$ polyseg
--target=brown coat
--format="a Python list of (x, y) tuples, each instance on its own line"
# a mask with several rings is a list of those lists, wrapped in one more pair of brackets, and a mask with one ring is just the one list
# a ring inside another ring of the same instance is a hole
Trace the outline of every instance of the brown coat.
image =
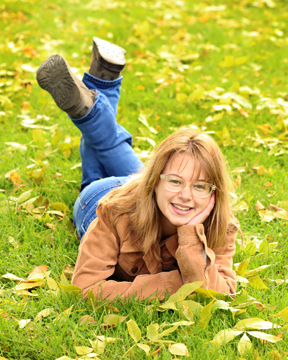
[[(234, 293), (236, 289), (236, 281), (235, 274), (232, 268), (232, 258), (235, 252), (235, 241), (237, 232), (227, 234), (227, 244), (215, 253), (207, 246), (203, 224), (178, 226), (178, 233), (160, 242), (158, 252), (162, 259), (162, 263), (142, 253), (141, 246), (133, 241), (133, 234), (127, 241), (125, 235), (129, 221), (128, 216), (124, 216), (118, 221), (115, 230), (110, 231), (110, 224), (108, 219), (104, 217), (101, 210), (97, 209), (97, 218), (91, 223), (81, 242), (78, 256), (72, 280), (73, 284), (83, 289), (84, 297), (91, 288), (97, 297), (104, 298), (111, 300), (119, 296), (126, 298), (135, 295), (139, 299), (158, 297), (161, 301), (167, 293), (171, 294), (176, 292), (183, 284), (198, 281), (206, 280), (202, 287), (212, 289), (219, 292)], [(112, 275), (122, 282), (109, 279)], [(207, 260), (203, 255), (204, 248)]]

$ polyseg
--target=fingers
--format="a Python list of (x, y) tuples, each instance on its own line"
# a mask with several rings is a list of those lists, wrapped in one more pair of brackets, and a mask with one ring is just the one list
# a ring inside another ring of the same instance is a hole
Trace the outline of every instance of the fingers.
[(207, 206), (200, 215), (202, 214), (204, 218), (203, 223), (205, 219), (206, 221), (206, 219), (210, 214), (214, 207), (215, 203), (215, 194), (213, 193), (210, 198), (209, 202)]
[(210, 200), (206, 208), (206, 210), (210, 215), (210, 213), (214, 207), (215, 203), (215, 193), (212, 193), (211, 198), (210, 196)]
[(204, 223), (204, 222), (208, 217), (213, 209), (215, 204), (215, 193), (212, 193), (209, 202), (207, 206), (201, 213), (197, 215), (188, 222), (187, 225), (199, 224)]
[(213, 204), (213, 206), (214, 206), (216, 198), (215, 197), (215, 193), (213, 192), (210, 198), (209, 204)]

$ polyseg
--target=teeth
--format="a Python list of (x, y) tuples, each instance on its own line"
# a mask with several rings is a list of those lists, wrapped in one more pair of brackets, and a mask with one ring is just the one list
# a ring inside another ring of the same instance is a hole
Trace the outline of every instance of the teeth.
[(175, 208), (176, 206), (176, 208), (184, 211), (187, 210), (185, 211), (190, 210), (190, 207), (185, 207), (185, 208), (178, 205), (173, 204)]

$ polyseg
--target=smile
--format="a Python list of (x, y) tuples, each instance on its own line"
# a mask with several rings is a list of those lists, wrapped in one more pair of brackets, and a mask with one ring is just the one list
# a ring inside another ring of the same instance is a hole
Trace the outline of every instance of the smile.
[(172, 204), (174, 207), (178, 209), (183, 211), (187, 211), (191, 209), (190, 207), (184, 207), (174, 204)]

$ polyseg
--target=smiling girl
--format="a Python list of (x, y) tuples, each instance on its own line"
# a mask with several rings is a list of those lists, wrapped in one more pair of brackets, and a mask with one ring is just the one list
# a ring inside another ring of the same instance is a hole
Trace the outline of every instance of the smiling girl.
[(92, 58), (89, 73), (85, 73), (83, 83), (74, 75), (66, 61), (58, 55), (51, 56), (42, 64), (37, 73), (38, 84), (50, 93), (59, 107), (67, 113), (72, 121), (82, 132), (80, 151), (82, 162), (82, 176), (81, 191), (74, 207), (74, 222), (81, 242), (72, 282), (83, 289), (84, 297), (91, 288), (97, 297), (111, 300), (119, 296), (125, 298), (135, 295), (139, 299), (157, 297), (162, 300), (167, 293), (175, 293), (183, 284), (204, 280), (202, 287), (226, 293), (235, 293), (236, 279), (232, 266), (238, 223), (231, 213), (229, 205), (229, 179), (221, 152), (214, 140), (206, 134), (183, 128), (171, 135), (160, 144), (144, 168), (132, 148), (132, 136), (116, 122), (117, 105), (120, 98), (121, 72), (125, 65), (124, 49), (94, 37)]

